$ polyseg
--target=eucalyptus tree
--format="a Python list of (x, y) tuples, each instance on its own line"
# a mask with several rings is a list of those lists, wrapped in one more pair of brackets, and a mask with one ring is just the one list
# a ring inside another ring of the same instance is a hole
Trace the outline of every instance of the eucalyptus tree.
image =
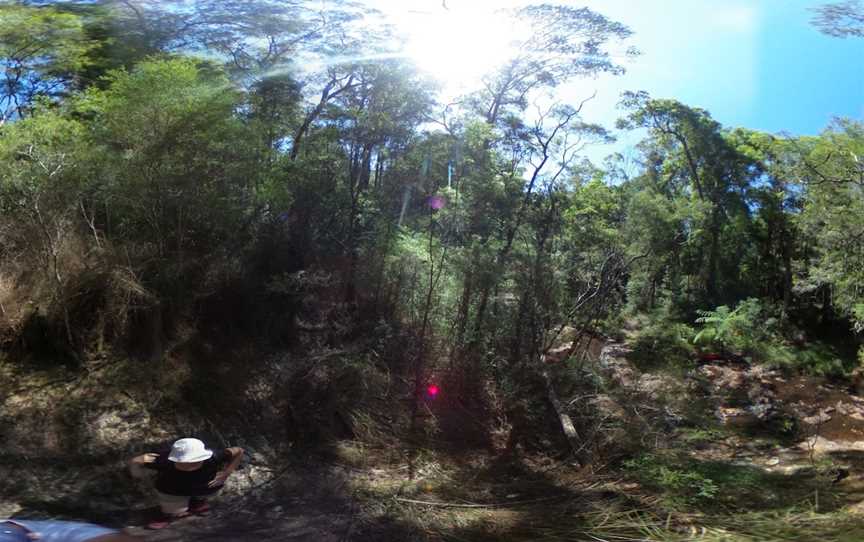
[(151, 286), (163, 291), (180, 290), (196, 281), (195, 277), (228, 241), (242, 236), (242, 217), (249, 207), (254, 171), (255, 154), (249, 147), (248, 131), (235, 114), (241, 95), (230, 87), (226, 75), (218, 68), (193, 59), (179, 59), (145, 61), (131, 71), (113, 71), (108, 88), (89, 90), (76, 104), (79, 114), (91, 119), (90, 139), (99, 151), (94, 154), (98, 197), (104, 202), (98, 222), (114, 242), (131, 247), (145, 265), (140, 270)]
[(624, 94), (622, 105), (631, 112), (617, 124), (622, 128), (647, 128), (654, 141), (654, 155), (660, 162), (664, 183), (683, 183), (685, 197), (693, 198), (693, 213), (687, 225), (688, 244), (695, 264), (695, 273), (689, 273), (696, 281), (692, 301), (714, 305), (726, 297), (739, 295), (746, 286), (737, 264), (746, 250), (742, 228), (749, 222), (748, 187), (752, 179), (761, 173), (756, 162), (751, 158), (737, 151), (729, 141), (720, 124), (713, 120), (707, 111), (689, 107), (674, 100), (652, 99), (644, 92)]
[(812, 22), (820, 31), (828, 35), (842, 38), (851, 37), (864, 38), (864, 3), (860, 0), (847, 0), (842, 2), (828, 3), (811, 9), (816, 13)]
[(0, 126), (8, 120), (24, 117), (38, 98), (54, 99), (67, 93), (74, 82), (78, 72), (89, 63), (88, 55), (96, 45), (86, 34), (83, 20), (76, 15), (51, 8), (11, 4), (0, 4), (0, 98)]
[(757, 287), (752, 293), (781, 304), (781, 318), (788, 318), (793, 304), (794, 286), (800, 277), (800, 263), (807, 258), (800, 227), (796, 219), (800, 214), (803, 204), (803, 186), (798, 172), (801, 166), (797, 142), (764, 133), (741, 128), (737, 128), (727, 135), (727, 140), (737, 151), (753, 160), (759, 172), (748, 189), (750, 205), (754, 210), (748, 237), (753, 248), (740, 265), (746, 268), (749, 282)]
[(841, 313), (854, 319), (859, 328), (864, 328), (864, 165), (864, 124), (848, 119), (838, 119), (817, 138), (808, 138), (798, 144), (800, 155), (800, 174), (805, 184), (803, 212), (799, 218), (799, 224), (815, 249), (816, 255), (808, 270), (810, 280), (829, 287), (833, 304)]
[[(517, 9), (513, 13), (514, 20), (523, 28), (528, 29), (525, 37), (515, 36), (514, 53), (504, 65), (483, 78), (483, 87), (472, 99), (473, 109), (491, 125), (497, 125), (507, 112), (522, 112), (531, 104), (532, 93), (557, 87), (575, 78), (596, 76), (601, 73), (621, 74), (625, 70), (616, 60), (619, 52), (609, 50), (609, 46), (618, 41), (628, 38), (632, 33), (629, 28), (587, 8), (548, 4), (536, 4)], [(636, 55), (635, 49), (628, 49), (623, 55)]]
[[(637, 55), (636, 50), (616, 51), (611, 49), (632, 34), (627, 27), (587, 8), (537, 3), (515, 10), (512, 15), (526, 34), (514, 36), (514, 53), (503, 65), (482, 77), (482, 89), (465, 98), (467, 107), (487, 128), (472, 127), (474, 131), (482, 134), (483, 144), (473, 151), (471, 172), (465, 176), (465, 189), (480, 193), (485, 185), (503, 184), (508, 201), (496, 209), (499, 219), (479, 214), (472, 221), (479, 230), (478, 245), (466, 250), (481, 257), (482, 264), (469, 267), (463, 277), (463, 289), (457, 319), (456, 344), (465, 342), (465, 330), (471, 328), (471, 335), (468, 339), (468, 357), (475, 357), (486, 321), (490, 297), (508, 265), (514, 241), (520, 235), (535, 192), (542, 179), (560, 176), (573, 162), (580, 141), (608, 137), (602, 129), (582, 123), (580, 113), (587, 100), (568, 107), (557, 105), (550, 110), (541, 107), (539, 116), (529, 109), (544, 94), (576, 78), (595, 76), (602, 73), (620, 74), (625, 70), (617, 61), (617, 56)], [(484, 204), (477, 200), (478, 210)]]
[(81, 228), (80, 213), (87, 214), (82, 197), (88, 153), (85, 127), (79, 122), (54, 111), (39, 110), (33, 115), (6, 126), (0, 134), (0, 221), (6, 226), (2, 240), (8, 257), (18, 252), (25, 255), (24, 261), (42, 271), (49, 285), (51, 307), (38, 307), (48, 313), (57, 310), (62, 316), (67, 349), (74, 353), (75, 347), (67, 297), (64, 293), (70, 277), (84, 264), (85, 257), (67, 258), (76, 250), (75, 237)]
[(340, 177), (344, 179), (344, 187), (347, 191), (347, 203), (337, 214), (345, 213), (343, 242), (350, 256), (350, 262), (345, 279), (347, 299), (353, 300), (356, 292), (356, 274), (361, 248), (360, 233), (369, 230), (375, 214), (368, 211), (382, 203), (369, 196), (370, 189), (380, 187), (385, 170), (384, 161), (396, 159), (405, 152), (419, 126), (426, 119), (433, 100), (431, 83), (402, 61), (391, 60), (357, 64), (351, 68), (353, 83), (337, 96), (333, 97), (333, 102), (322, 114), (322, 120), (336, 129), (339, 143), (343, 149), (345, 169)]

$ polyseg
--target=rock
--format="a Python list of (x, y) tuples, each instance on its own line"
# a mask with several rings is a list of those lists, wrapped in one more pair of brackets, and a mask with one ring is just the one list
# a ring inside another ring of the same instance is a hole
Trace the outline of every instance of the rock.
[(710, 387), (713, 392), (740, 390), (745, 384), (745, 379), (744, 372), (736, 368), (711, 364), (700, 367), (696, 373), (707, 379)]
[(837, 413), (860, 421), (864, 421), (864, 406), (857, 404), (847, 403), (839, 400), (835, 406)]
[(747, 392), (748, 399), (753, 403), (762, 404), (773, 402), (776, 396), (775, 392), (764, 387), (761, 383), (757, 382), (749, 385)]
[(24, 509), (17, 503), (11, 502), (6, 502), (0, 501), (0, 518), (8, 518), (13, 516)]
[(785, 380), (781, 379), (779, 371), (768, 368), (764, 366), (754, 366), (747, 370), (748, 374), (754, 378), (767, 383), (773, 386), (773, 381), (780, 381), (785, 382)]
[(800, 443), (797, 447), (809, 453), (812, 448), (813, 453), (818, 455), (830, 453), (849, 451), (854, 451), (859, 452), (864, 451), (864, 441), (833, 441), (820, 436), (811, 437)]
[(653, 400), (657, 400), (663, 396), (667, 396), (681, 387), (679, 383), (671, 377), (662, 375), (652, 374), (644, 374), (640, 376), (636, 385), (638, 390), (646, 395)]
[(245, 494), (251, 490), (262, 486), (274, 478), (274, 474), (271, 470), (248, 464), (241, 469), (235, 472), (227, 481), (224, 492), (228, 494)]
[(857, 409), (855, 405), (848, 404), (842, 401), (838, 401), (834, 407), (838, 413), (848, 416), (852, 415)]
[(638, 377), (638, 371), (627, 361), (626, 356), (631, 350), (623, 345), (617, 343), (613, 343), (604, 347), (601, 351), (598, 362), (599, 367), (603, 376), (615, 384), (622, 387), (633, 387), (637, 381)]
[(774, 418), (777, 414), (777, 411), (772, 403), (764, 402), (749, 406), (747, 410), (759, 420), (764, 422)]
[(715, 415), (720, 421), (725, 423), (727, 421), (731, 418), (736, 418), (746, 416), (749, 414), (745, 409), (741, 408), (733, 407), (725, 407), (721, 406), (715, 411)]
[(864, 501), (845, 507), (844, 510), (846, 513), (859, 516), (864, 515)]
[(558, 363), (565, 362), (569, 356), (572, 346), (572, 342), (564, 345), (556, 347), (551, 349), (546, 353), (544, 361), (547, 363)]
[(812, 425), (820, 425), (826, 423), (832, 419), (832, 416), (828, 413), (826, 409), (812, 416), (809, 416), (802, 418), (802, 422)]

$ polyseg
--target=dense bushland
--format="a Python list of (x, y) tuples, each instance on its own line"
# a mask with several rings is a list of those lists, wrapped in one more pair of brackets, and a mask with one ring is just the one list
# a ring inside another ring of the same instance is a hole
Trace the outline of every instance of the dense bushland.
[[(404, 378), (410, 388), (412, 431), (420, 432), (427, 384), (446, 383), (448, 400), (477, 411), (497, 404), (512, 427), (524, 432), (511, 443), (540, 442), (529, 434), (551, 415), (565, 426), (580, 407), (569, 396), (593, 384), (590, 376), (560, 368), (579, 366), (594, 336), (620, 336), (635, 322), (635, 356), (647, 365), (685, 366), (702, 353), (719, 352), (807, 373), (843, 375), (853, 371), (864, 319), (864, 168), (864, 125), (851, 119), (835, 119), (819, 137), (784, 137), (720, 125), (707, 111), (635, 91), (623, 95), (617, 128), (645, 130), (635, 164), (613, 155), (600, 167), (580, 158), (586, 145), (612, 139), (612, 128), (586, 123), (579, 114), (591, 101), (534, 107), (536, 98), (575, 78), (623, 71), (608, 51), (628, 39), (629, 29), (590, 10), (537, 4), (514, 12), (528, 27), (548, 30), (525, 35), (512, 59), (456, 104), (438, 104), (436, 85), (402, 59), (369, 60), (388, 46), (380, 27), (370, 40), (369, 19), (352, 4), (185, 2), (104, 2), (23, 2), (0, 5), (0, 56), (6, 69), (0, 144), (0, 340), (16, 363), (60, 362), (79, 367), (116, 356), (158, 360), (193, 343), (250, 348), (261, 354), (288, 351), (311, 358), (348, 345)], [(553, 363), (550, 354), (566, 338), (573, 346)], [(317, 58), (313, 70), (291, 61)], [(577, 447), (570, 433), (560, 444)]]

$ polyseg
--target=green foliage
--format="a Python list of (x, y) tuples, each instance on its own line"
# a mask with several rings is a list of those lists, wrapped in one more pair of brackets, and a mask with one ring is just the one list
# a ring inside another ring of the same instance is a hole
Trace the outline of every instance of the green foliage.
[[(354, 32), (363, 7), (342, 1), (311, 18), (304, 3), (185, 1), (118, 2), (106, 0), (45, 7), (46, 1), (0, 5), (0, 50), (7, 92), (0, 138), (0, 278), (26, 275), (17, 257), (27, 253), (47, 271), (56, 300), (86, 299), (81, 312), (105, 323), (104, 290), (121, 291), (145, 335), (171, 335), (171, 315), (207, 329), (221, 329), (202, 316), (206, 304), (277, 306), (261, 320), (299, 322), (302, 308), (305, 346), (361, 336), (374, 325), (394, 331), (377, 338), (416, 364), (412, 377), (421, 381), (425, 370), (452, 369), (468, 401), (485, 389), (514, 398), (528, 427), (548, 416), (537, 355), (562, 341), (555, 331), (567, 327), (582, 337), (597, 334), (599, 321), (618, 322), (638, 367), (679, 371), (691, 367), (697, 347), (736, 352), (767, 363), (815, 374), (841, 374), (850, 366), (825, 343), (792, 346), (793, 326), (849, 320), (860, 333), (864, 320), (864, 208), (861, 183), (862, 123), (839, 119), (820, 136), (786, 140), (746, 129), (725, 129), (705, 110), (638, 92), (625, 94), (623, 127), (645, 130), (634, 175), (598, 170), (577, 154), (582, 145), (611, 138), (604, 128), (585, 122), (574, 105), (559, 104), (536, 117), (526, 112), (535, 97), (580, 76), (622, 72), (609, 50), (630, 35), (629, 29), (591, 10), (543, 4), (515, 10), (527, 31), (516, 38), (518, 54), (440, 117), (445, 130), (424, 131), (436, 110), (434, 85), (407, 62), (382, 56)], [(633, 465), (653, 484), (694, 502), (716, 499), (722, 477), (650, 458)], [(314, 334), (325, 326), (309, 322), (339, 313), (345, 320), (326, 339)], [(556, 378), (552, 391), (572, 392), (580, 384), (574, 371)], [(288, 60), (316, 54), (316, 69), (292, 71)], [(98, 269), (113, 281), (85, 281), (81, 269)], [(86, 282), (86, 295), (66, 295), (61, 285)]]
[(787, 344), (775, 342), (770, 342), (763, 345), (760, 358), (766, 361), (769, 365), (793, 372), (828, 377), (847, 377), (855, 368), (856, 364), (855, 360), (838, 350), (836, 346), (820, 341), (814, 341), (803, 347), (794, 347)]
[(564, 220), (569, 224), (568, 233), (572, 240), (573, 249), (586, 252), (592, 250), (607, 249), (621, 244), (621, 227), (624, 216), (621, 189), (606, 184), (599, 177), (594, 177), (587, 182), (576, 187), (572, 195), (572, 203), (564, 213)]
[(864, 301), (864, 197), (862, 182), (862, 163), (860, 157), (864, 156), (864, 123), (848, 120), (836, 120), (820, 137), (802, 144), (800, 152), (801, 172), (808, 180), (803, 211), (797, 221), (815, 248), (815, 258), (808, 267), (806, 279), (812, 288), (829, 287), (833, 303), (848, 317), (855, 317), (855, 307)]
[(752, 298), (742, 301), (733, 311), (724, 305), (712, 311), (697, 311), (701, 315), (695, 322), (703, 327), (692, 337), (692, 343), (704, 349), (710, 348), (725, 352), (735, 353), (772, 366), (799, 373), (823, 376), (845, 376), (854, 368), (854, 362), (834, 347), (821, 341), (813, 341), (805, 345), (793, 345), (785, 336), (785, 332), (794, 332), (791, 328), (786, 331), (777, 315), (777, 309), (765, 305), (757, 299)]
[(675, 316), (671, 314), (668, 304), (645, 316), (640, 323), (635, 337), (631, 343), (632, 350), (629, 359), (634, 362), (640, 370), (651, 370), (657, 368), (680, 369), (691, 366), (695, 351), (691, 339), (694, 333), (693, 328), (679, 321)]
[(728, 430), (715, 427), (695, 427), (689, 428), (685, 427), (679, 431), (678, 436), (682, 441), (692, 445), (715, 442), (729, 436)]
[[(633, 188), (649, 191), (649, 196), (634, 195), (635, 219), (631, 237), (634, 247), (653, 248), (640, 266), (645, 274), (640, 282), (649, 293), (647, 307), (652, 308), (657, 289), (664, 286), (675, 291), (674, 302), (683, 310), (690, 311), (699, 306), (720, 304), (728, 300), (737, 300), (753, 292), (753, 284), (740, 264), (744, 255), (750, 250), (751, 198), (748, 188), (759, 182), (761, 169), (753, 157), (737, 149), (735, 143), (706, 110), (689, 107), (675, 100), (653, 99), (645, 92), (625, 93), (621, 103), (630, 113), (617, 123), (623, 128), (647, 128), (652, 135), (640, 145), (647, 162), (643, 175), (632, 180)], [(640, 225), (648, 221), (666, 236), (660, 236)], [(643, 308), (646, 302), (641, 301), (636, 306)]]
[(836, 472), (836, 466), (830, 462), (821, 463), (812, 470), (806, 470), (796, 475), (791, 475), (767, 472), (759, 467), (733, 464), (727, 462), (694, 460), (684, 451), (679, 452), (645, 454), (625, 462), (624, 466), (634, 477), (647, 487), (662, 494), (668, 505), (674, 508), (693, 509), (704, 511), (750, 511), (754, 509), (771, 510), (786, 510), (798, 506), (802, 500), (809, 500), (818, 490), (824, 503), (832, 502), (831, 484)]
[(12, 3), (4, 3), (0, 8), (0, 67), (4, 68), (0, 81), (0, 122), (22, 116), (31, 108), (38, 97), (54, 97), (64, 93), (77, 72), (88, 63), (88, 53), (96, 44), (86, 35), (81, 17), (49, 7), (29, 7)]
[(47, 260), (57, 250), (65, 231), (70, 228), (67, 214), (76, 212), (84, 183), (85, 162), (88, 155), (85, 126), (79, 121), (66, 117), (62, 113), (45, 109), (7, 127), (0, 134), (0, 208), (6, 215), (19, 221), (18, 227), (13, 230), (19, 242), (42, 254)]
[(84, 143), (86, 128), (81, 122), (45, 108), (33, 116), (6, 127), (0, 134), (0, 167), (3, 171), (0, 181), (5, 189), (25, 193), (46, 191), (52, 189), (62, 192), (64, 183), (68, 183), (79, 165), (76, 159), (85, 153)]
[(715, 481), (696, 470), (690, 470), (685, 468), (672, 466), (658, 456), (647, 454), (634, 459), (625, 461), (624, 466), (645, 485), (663, 493), (673, 502), (679, 502), (683, 504), (691, 504), (703, 501), (713, 501), (718, 495), (720, 488)]
[[(702, 325), (702, 329), (693, 337), (693, 344), (709, 344), (725, 351), (732, 346), (733, 338), (740, 338), (742, 328), (747, 328), (742, 324), (752, 324), (739, 309), (731, 310), (725, 306), (721, 306), (712, 311), (699, 310), (700, 317), (696, 319), (696, 323)], [(735, 341), (739, 344), (746, 341)]]
[(702, 326), (701, 330), (693, 336), (693, 344), (704, 346), (710, 346), (725, 351), (732, 351), (748, 355), (759, 352), (763, 343), (782, 340), (780, 336), (779, 320), (773, 315), (773, 311), (764, 307), (761, 301), (751, 297), (739, 303), (733, 311), (726, 306), (721, 306), (713, 310), (699, 310), (700, 317), (696, 319), (696, 323)]
[(96, 149), (92, 166), (99, 172), (94, 190), (108, 204), (113, 234), (120, 240), (138, 243), (141, 248), (148, 247), (162, 259), (162, 271), (169, 271), (164, 280), (174, 280), (181, 267), (197, 263), (188, 256), (209, 253), (220, 241), (237, 234), (237, 227), (250, 198), (250, 175), (245, 169), (252, 159), (244, 128), (233, 114), (239, 98), (219, 69), (194, 59), (155, 59), (142, 63), (131, 72), (113, 71), (106, 89), (91, 89), (76, 103), (79, 113), (93, 118), (91, 136)]

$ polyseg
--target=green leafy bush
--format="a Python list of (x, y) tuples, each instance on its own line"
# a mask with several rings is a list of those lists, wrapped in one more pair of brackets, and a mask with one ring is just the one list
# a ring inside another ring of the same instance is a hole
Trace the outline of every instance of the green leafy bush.
[(800, 373), (822, 376), (842, 376), (848, 374), (854, 364), (853, 360), (844, 358), (835, 348), (823, 342), (813, 341), (802, 347), (796, 346), (786, 339), (786, 330), (782, 327), (777, 308), (753, 298), (740, 302), (733, 310), (726, 306), (720, 306), (713, 310), (700, 310), (696, 323), (702, 327), (692, 338), (692, 342), (698, 348), (738, 354), (757, 362), (766, 363), (777, 368), (791, 370)]
[(758, 299), (751, 298), (743, 301), (733, 310), (726, 306), (720, 306), (713, 310), (700, 310), (696, 312), (700, 315), (695, 322), (703, 327), (693, 337), (693, 343), (702, 347), (711, 347), (725, 353), (731, 351), (748, 355), (756, 353), (765, 342), (771, 342), (779, 339), (779, 321), (769, 308), (764, 307)]
[(671, 466), (661, 458), (650, 454), (646, 454), (634, 459), (629, 460), (624, 463), (625, 468), (630, 471), (645, 485), (667, 494), (674, 501), (681, 501), (688, 503), (713, 500), (718, 494), (720, 488), (715, 481), (699, 472), (682, 467)]
[(640, 328), (632, 342), (632, 351), (629, 358), (640, 370), (649, 370), (660, 367), (671, 368), (681, 368), (689, 365), (695, 352), (691, 339), (695, 332), (693, 328), (686, 324), (675, 320), (666, 309), (660, 309), (650, 315), (647, 323)]

